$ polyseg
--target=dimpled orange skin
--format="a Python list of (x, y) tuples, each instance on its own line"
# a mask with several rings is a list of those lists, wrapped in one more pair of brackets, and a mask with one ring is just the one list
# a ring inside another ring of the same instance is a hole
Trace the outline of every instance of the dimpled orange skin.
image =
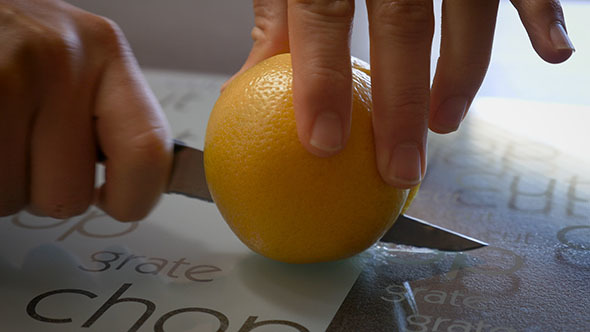
[(351, 134), (346, 146), (340, 153), (328, 158), (320, 158), (306, 151), (298, 140), (293, 108), (291, 87), (292, 75), (290, 54), (282, 54), (263, 61), (236, 78), (221, 94), (211, 114), (206, 132), (204, 154), (206, 177), (213, 198), (226, 222), (241, 241), (254, 251), (275, 260), (292, 263), (309, 263), (336, 260), (354, 255), (370, 247), (390, 228), (404, 206), (409, 190), (397, 189), (384, 184), (377, 171), (371, 120), (371, 103), (369, 71), (365, 64), (355, 59), (353, 63), (353, 108)]

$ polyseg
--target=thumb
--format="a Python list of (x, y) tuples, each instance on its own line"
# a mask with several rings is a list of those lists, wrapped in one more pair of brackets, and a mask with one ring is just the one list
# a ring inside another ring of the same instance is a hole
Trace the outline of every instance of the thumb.
[(222, 90), (239, 75), (251, 67), (264, 60), (275, 55), (289, 52), (288, 24), (287, 17), (287, 1), (281, 0), (254, 0), (253, 5), (255, 20), (255, 25), (252, 30), (251, 34), (253, 41), (253, 45), (248, 57), (240, 70), (224, 83), (221, 88)]

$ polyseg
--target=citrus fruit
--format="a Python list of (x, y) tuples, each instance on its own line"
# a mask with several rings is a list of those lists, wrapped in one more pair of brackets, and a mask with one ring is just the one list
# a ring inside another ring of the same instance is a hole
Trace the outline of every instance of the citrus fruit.
[(239, 239), (254, 251), (273, 259), (293, 263), (306, 263), (336, 260), (359, 253), (374, 244), (392, 225), (406, 204), (410, 190), (396, 189), (385, 184), (377, 170), (371, 120), (371, 90), (368, 64), (353, 58), (353, 106), (350, 138), (342, 151), (328, 158), (320, 158), (306, 151), (297, 138), (291, 90), (292, 74), (290, 54), (281, 54), (261, 62), (234, 79), (220, 95), (211, 113), (206, 132), (204, 154), (205, 170), (210, 192), (222, 216)]

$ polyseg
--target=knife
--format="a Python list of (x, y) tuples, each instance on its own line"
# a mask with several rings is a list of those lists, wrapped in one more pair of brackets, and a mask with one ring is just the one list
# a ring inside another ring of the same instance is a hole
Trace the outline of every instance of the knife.
[[(379, 241), (383, 242), (435, 249), (443, 251), (465, 251), (487, 246), (486, 243), (459, 233), (437, 226), (402, 213), (393, 225)], [(213, 201), (207, 185), (204, 168), (202, 151), (188, 146), (180, 141), (174, 140), (173, 165), (167, 191), (168, 193), (179, 194), (209, 202)]]

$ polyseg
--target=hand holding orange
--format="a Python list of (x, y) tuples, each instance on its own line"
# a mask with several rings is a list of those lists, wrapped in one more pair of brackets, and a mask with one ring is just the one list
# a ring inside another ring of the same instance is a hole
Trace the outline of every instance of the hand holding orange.
[(326, 158), (320, 158), (306, 151), (298, 140), (294, 115), (291, 90), (292, 74), (290, 54), (281, 54), (268, 59), (251, 68), (233, 80), (221, 94), (211, 114), (206, 133), (204, 155), (206, 176), (212, 196), (222, 215), (235, 234), (251, 249), (265, 256), (281, 261), (295, 263), (309, 263), (340, 259), (359, 253), (374, 244), (392, 225), (404, 207), (408, 205), (418, 188), (404, 190), (388, 186), (381, 178), (377, 170), (371, 118), (371, 89), (368, 65), (353, 58), (353, 105), (351, 134), (346, 146), (339, 154)]

